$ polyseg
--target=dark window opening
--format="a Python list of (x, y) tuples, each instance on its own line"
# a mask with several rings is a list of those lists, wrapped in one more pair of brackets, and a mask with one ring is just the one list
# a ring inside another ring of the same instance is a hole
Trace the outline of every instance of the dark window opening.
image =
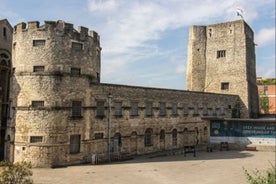
[(160, 103), (160, 110), (159, 115), (162, 116), (166, 116), (166, 104), (164, 103)]
[(81, 69), (79, 68), (71, 68), (71, 75), (74, 76), (80, 76), (81, 72)]
[(147, 148), (148, 147), (153, 145), (152, 138), (152, 133), (153, 133), (152, 129), (148, 128), (147, 130), (146, 128), (145, 135), (144, 144)]
[(75, 51), (79, 51), (83, 50), (83, 44), (81, 43), (72, 42), (72, 49)]
[(175, 103), (173, 104), (172, 105), (172, 114), (173, 116), (177, 116), (178, 114), (177, 109), (178, 111), (177, 106), (177, 104)]
[(229, 88), (229, 83), (228, 82), (224, 82), (222, 83), (221, 84), (221, 90), (228, 90)]
[(177, 146), (177, 130), (175, 129), (173, 129), (172, 134), (172, 144), (173, 146)]
[(95, 133), (94, 135), (95, 139), (103, 139), (104, 135), (103, 133)]
[(45, 46), (45, 40), (33, 40), (33, 46), (36, 47)]
[(32, 105), (31, 106), (36, 108), (40, 107), (44, 107), (44, 101), (32, 101)]
[(146, 116), (148, 116), (148, 117), (153, 115), (152, 107), (152, 103), (148, 102), (150, 103), (146, 103)]
[(218, 50), (217, 53), (217, 58), (227, 57), (226, 56), (226, 50)]
[(138, 102), (132, 102), (131, 105), (131, 114), (129, 115), (134, 116), (138, 116)]
[(163, 140), (165, 140), (165, 130), (161, 130), (160, 133), (160, 138), (161, 142)]
[(33, 68), (33, 72), (44, 72), (45, 68), (44, 66), (34, 66)]
[(122, 102), (116, 102), (114, 103), (115, 113), (116, 118), (117, 117), (121, 117), (122, 115)]
[(96, 110), (96, 116), (99, 117), (104, 117), (104, 101), (97, 101), (96, 107), (97, 105)]
[(6, 31), (6, 28), (4, 26), (3, 31), (3, 36), (5, 39), (7, 35)]
[(42, 136), (31, 136), (30, 139), (30, 143), (37, 143), (42, 142), (43, 138)]
[(81, 108), (82, 102), (80, 101), (72, 101), (72, 117), (81, 117)]
[(80, 152), (80, 137), (82, 136), (78, 135), (70, 135), (70, 154), (75, 154)]

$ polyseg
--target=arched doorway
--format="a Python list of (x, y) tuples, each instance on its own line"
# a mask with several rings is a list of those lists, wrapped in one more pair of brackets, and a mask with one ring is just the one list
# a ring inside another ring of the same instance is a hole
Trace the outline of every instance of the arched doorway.
[(121, 134), (120, 133), (116, 133), (114, 136), (113, 141), (113, 149), (114, 153), (120, 153), (122, 144), (121, 138)]

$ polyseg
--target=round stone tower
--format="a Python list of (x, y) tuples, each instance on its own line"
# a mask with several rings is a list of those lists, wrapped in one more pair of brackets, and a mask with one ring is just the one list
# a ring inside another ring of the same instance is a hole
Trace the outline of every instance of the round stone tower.
[(76, 31), (72, 25), (63, 21), (46, 21), (41, 27), (37, 21), (26, 23), (17, 24), (14, 29), (13, 46), (13, 60), (14, 74), (12, 78), (12, 88), (11, 97), (13, 100), (14, 113), (13, 118), (10, 123), (14, 130), (13, 135), (10, 135), (14, 141), (14, 154), (9, 158), (15, 162), (31, 160), (34, 167), (46, 167), (53, 166), (57, 163), (67, 163), (74, 159), (74, 153), (79, 152), (80, 146), (75, 144), (86, 137), (81, 134), (83, 127), (89, 129), (85, 123), (89, 121), (85, 106), (89, 104), (88, 96), (90, 84), (100, 82), (100, 39), (97, 33), (84, 27), (80, 27)]

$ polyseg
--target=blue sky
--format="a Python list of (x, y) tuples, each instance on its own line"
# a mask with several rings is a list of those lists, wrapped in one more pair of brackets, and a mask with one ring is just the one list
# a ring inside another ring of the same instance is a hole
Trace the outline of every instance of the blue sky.
[(42, 24), (47, 20), (63, 20), (74, 24), (74, 27), (83, 26), (96, 31), (101, 37), (102, 56), (101, 81), (107, 83), (124, 84), (129, 85), (166, 88), (181, 89), (186, 89), (186, 68), (187, 54), (188, 32), (189, 27), (193, 25), (205, 25), (240, 19), (236, 14), (236, 8), (241, 6), (244, 10), (244, 19), (251, 27), (255, 33), (256, 52), (257, 70), (257, 76), (266, 77), (275, 77), (275, 0), (231, 0), (227, 1), (223, 0), (164, 0), (0, 0), (0, 19), (6, 18), (13, 26), (20, 22), (25, 22), (37, 20)]

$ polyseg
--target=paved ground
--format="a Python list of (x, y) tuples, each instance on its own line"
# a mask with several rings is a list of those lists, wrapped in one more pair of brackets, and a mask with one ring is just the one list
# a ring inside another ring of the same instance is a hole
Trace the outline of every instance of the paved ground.
[(185, 158), (183, 155), (167, 156), (151, 158), (147, 157), (140, 157), (129, 161), (119, 162), (103, 165), (94, 165), (72, 166), (64, 168), (48, 169), (33, 169), (33, 178), (35, 184), (118, 184), (247, 184), (244, 174), (243, 167), (250, 171), (255, 169), (264, 170), (270, 167), (270, 163), (275, 165), (275, 152), (233, 151), (216, 151), (211, 153), (203, 152), (199, 152), (195, 158), (189, 153)]

